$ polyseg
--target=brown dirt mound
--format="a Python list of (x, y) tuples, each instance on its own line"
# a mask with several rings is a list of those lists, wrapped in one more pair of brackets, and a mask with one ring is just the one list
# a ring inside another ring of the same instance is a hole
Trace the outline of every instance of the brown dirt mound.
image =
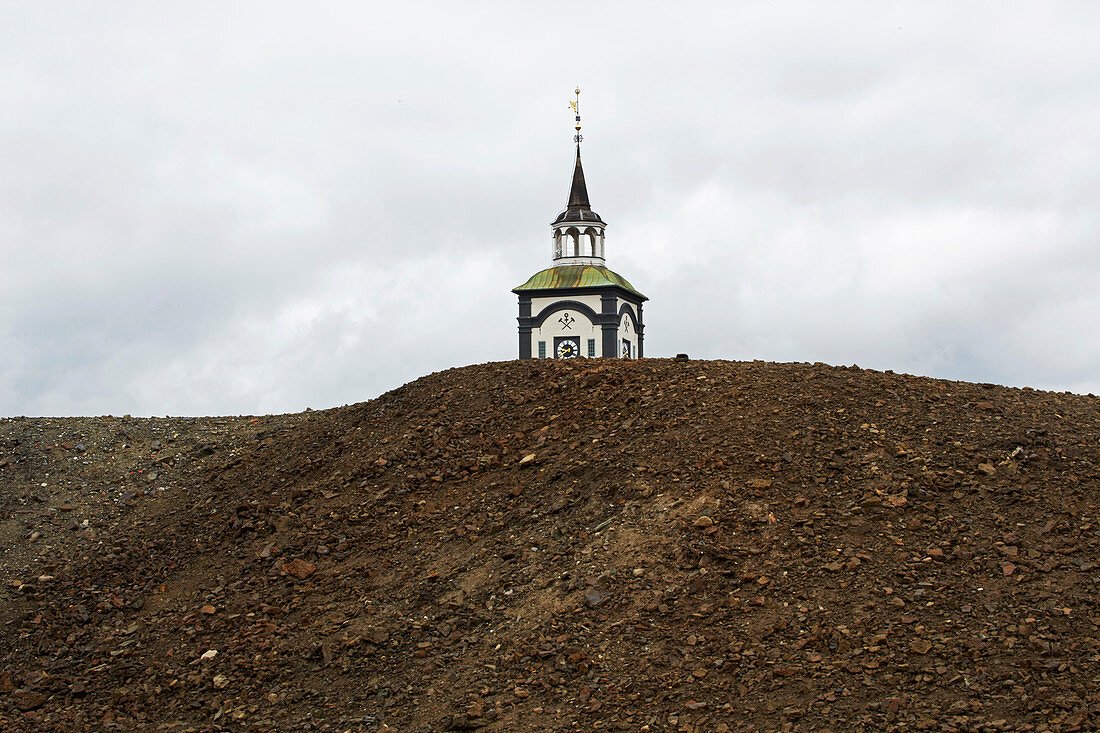
[(367, 403), (327, 411), (261, 418), (0, 420), (0, 540), (4, 554), (0, 610), (0, 724), (14, 730), (650, 730), (1087, 730), (1100, 725), (1096, 590), (1100, 558), (1100, 399), (815, 365), (758, 363), (593, 360), (486, 364), (434, 374)]

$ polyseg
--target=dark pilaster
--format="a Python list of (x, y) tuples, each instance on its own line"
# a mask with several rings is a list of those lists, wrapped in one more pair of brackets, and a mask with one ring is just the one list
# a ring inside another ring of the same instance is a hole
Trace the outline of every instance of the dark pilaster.
[(531, 338), (532, 328), (529, 324), (531, 316), (531, 296), (519, 295), (519, 338), (518, 347), (519, 359), (532, 359), (532, 349)]
[(601, 296), (602, 314), (605, 315), (613, 316), (617, 315), (618, 299), (616, 295), (608, 293), (602, 293)]
[(602, 354), (604, 357), (613, 358), (617, 355), (618, 341), (617, 335), (618, 329), (615, 324), (605, 324), (602, 325)]
[(602, 356), (608, 358), (614, 358), (618, 356), (618, 315), (617, 311), (618, 299), (616, 295), (602, 292), (601, 297), (601, 317)]

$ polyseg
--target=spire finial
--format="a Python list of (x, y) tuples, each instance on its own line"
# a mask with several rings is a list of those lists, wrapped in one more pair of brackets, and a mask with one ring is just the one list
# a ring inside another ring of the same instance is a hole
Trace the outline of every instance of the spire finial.
[(578, 147), (583, 138), (584, 137), (580, 134), (581, 126), (581, 118), (579, 112), (579, 97), (580, 91), (579, 86), (575, 90), (576, 100), (569, 103), (575, 114), (575, 127), (576, 133), (574, 137), (574, 140)]

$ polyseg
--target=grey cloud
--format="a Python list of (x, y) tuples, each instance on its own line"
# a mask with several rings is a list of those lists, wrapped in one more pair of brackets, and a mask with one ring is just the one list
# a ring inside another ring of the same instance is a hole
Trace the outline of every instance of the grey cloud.
[(506, 4), (301, 5), (271, 3), (18, 6), (0, 36), (0, 414), (265, 412), (317, 408), (365, 399), (432, 370), (515, 356), (515, 302), (509, 290), (549, 262), (548, 223), (564, 203), (572, 156), (569, 91), (581, 84), (586, 170), (594, 206), (608, 221), (608, 263), (649, 295), (647, 353), (835, 362), (954, 378), (1099, 392), (1097, 319), (1100, 78), (1100, 11), (1088, 3), (998, 5), (846, 3), (704, 4), (677, 13), (660, 4), (572, 4), (530, 8)]

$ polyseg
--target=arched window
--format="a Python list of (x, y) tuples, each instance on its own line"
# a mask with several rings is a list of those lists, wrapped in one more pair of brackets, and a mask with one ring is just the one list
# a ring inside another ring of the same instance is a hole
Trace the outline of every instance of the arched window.
[(586, 247), (588, 256), (597, 257), (597, 233), (595, 229), (589, 226), (584, 233), (586, 236)]
[(554, 257), (558, 258), (562, 257), (562, 231), (559, 229), (554, 231)]
[(580, 244), (579, 240), (580, 232), (574, 227), (570, 227), (566, 232), (567, 237), (571, 238), (571, 250), (567, 241), (567, 256), (580, 256)]

